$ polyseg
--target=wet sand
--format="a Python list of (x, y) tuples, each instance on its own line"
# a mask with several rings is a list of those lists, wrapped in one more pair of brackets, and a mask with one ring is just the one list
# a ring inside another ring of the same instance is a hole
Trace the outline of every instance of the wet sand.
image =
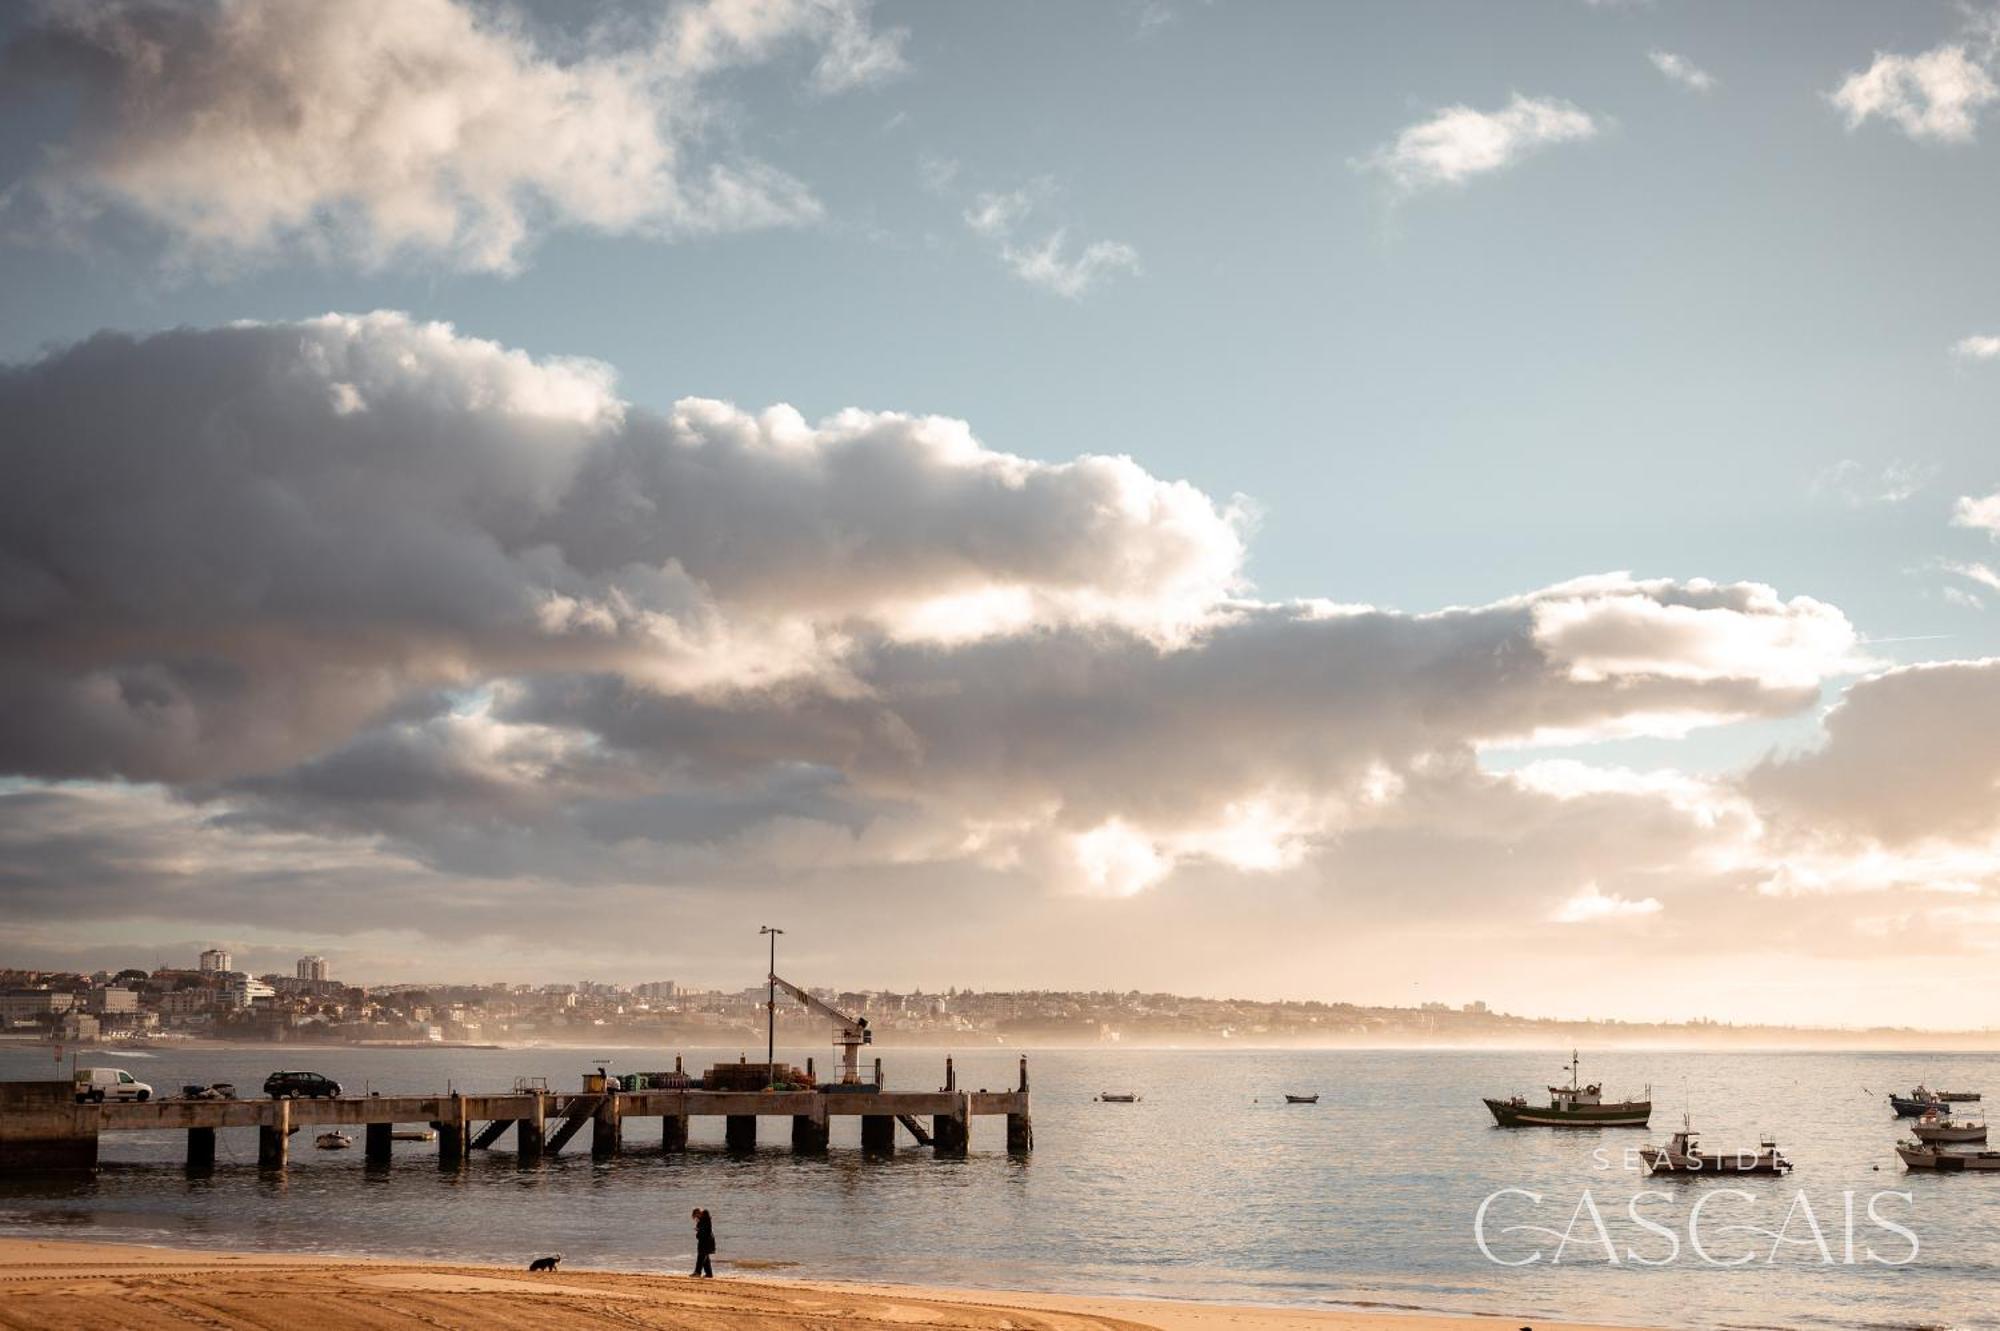
[[(197, 1326), (213, 1331), (414, 1331), (419, 1328), (506, 1331), (587, 1326), (698, 1331), (824, 1331), (828, 1328), (892, 1327), (907, 1331), (1424, 1331), (1516, 1331), (1524, 1320), (1245, 1307), (1063, 1295), (840, 1284), (725, 1275), (717, 1280), (572, 1269), (534, 1276), (519, 1268), (201, 1251), (32, 1239), (0, 1239), (0, 1327), (8, 1331), (105, 1326), (149, 1331)], [(1584, 1324), (1544, 1323), (1536, 1331), (1594, 1331)]]

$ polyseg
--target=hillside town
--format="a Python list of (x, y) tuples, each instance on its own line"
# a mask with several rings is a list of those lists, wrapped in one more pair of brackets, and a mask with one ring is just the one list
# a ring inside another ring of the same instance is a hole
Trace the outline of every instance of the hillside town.
[[(195, 1040), (376, 1045), (634, 1045), (712, 1047), (758, 1042), (765, 1032), (767, 991), (762, 984), (728, 991), (661, 980), (643, 983), (356, 984), (336, 977), (323, 956), (300, 956), (292, 973), (249, 974), (219, 947), (201, 952), (194, 966), (77, 973), (0, 967), (0, 1040), (83, 1045)], [(1788, 1042), (1907, 1044), (1919, 1033), (1930, 1047), (2000, 1048), (2000, 1031), (1918, 1032), (1906, 1027), (1858, 1030), (1732, 1025), (1704, 1019), (1667, 1023), (1532, 1018), (1495, 1011), (1482, 1002), (1394, 1007), (1321, 1002), (1202, 998), (1132, 991), (814, 990), (813, 994), (835, 1008), (867, 1019), (878, 1042), (903, 1045), (984, 1044), (1060, 1047), (1219, 1045), (1556, 1044), (1581, 1039), (1750, 1045), (1783, 1037)], [(824, 1023), (781, 996), (776, 1015), (779, 1039), (816, 1044)]]

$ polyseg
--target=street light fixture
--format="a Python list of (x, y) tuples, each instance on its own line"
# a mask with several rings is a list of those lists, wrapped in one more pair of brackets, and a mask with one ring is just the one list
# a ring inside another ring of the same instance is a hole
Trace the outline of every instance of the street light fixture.
[(765, 925), (760, 927), (760, 936), (768, 935), (770, 939), (770, 960), (767, 981), (767, 1085), (776, 1085), (775, 1062), (775, 956), (776, 938), (785, 931), (780, 928)]

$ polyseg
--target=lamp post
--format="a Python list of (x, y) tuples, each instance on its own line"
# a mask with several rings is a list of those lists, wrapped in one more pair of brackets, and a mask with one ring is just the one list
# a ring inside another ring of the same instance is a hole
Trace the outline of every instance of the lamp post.
[(770, 939), (770, 961), (767, 982), (767, 1084), (775, 1085), (775, 956), (776, 938), (785, 931), (779, 928), (766, 925), (760, 927), (760, 935), (768, 935)]

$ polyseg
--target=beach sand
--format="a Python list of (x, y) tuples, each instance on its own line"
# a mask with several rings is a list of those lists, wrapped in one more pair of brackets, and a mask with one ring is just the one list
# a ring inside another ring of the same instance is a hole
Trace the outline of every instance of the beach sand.
[[(500, 1331), (597, 1326), (654, 1331), (827, 1331), (832, 1328), (894, 1328), (898, 1331), (1406, 1331), (1515, 1331), (1525, 1320), (1244, 1307), (1062, 1295), (841, 1284), (728, 1276), (712, 1281), (566, 1268), (554, 1275), (531, 1275), (518, 1268), (219, 1252), (33, 1239), (0, 1239), (0, 1327), (8, 1331), (85, 1328), (206, 1328), (210, 1331), (415, 1331), (419, 1328)], [(1535, 1331), (1593, 1331), (1582, 1324), (1541, 1323)]]

